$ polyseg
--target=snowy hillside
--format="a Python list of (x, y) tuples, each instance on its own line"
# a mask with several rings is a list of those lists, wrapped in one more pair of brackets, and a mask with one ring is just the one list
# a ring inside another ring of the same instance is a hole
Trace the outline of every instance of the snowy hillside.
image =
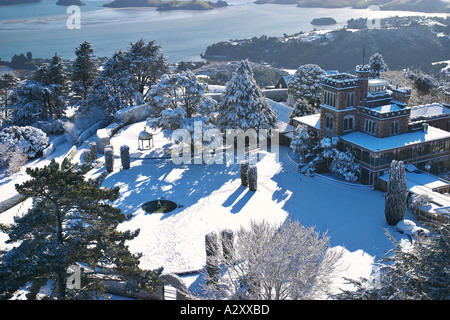
[[(333, 248), (345, 250), (340, 273), (335, 275), (335, 290), (345, 287), (343, 278), (369, 277), (373, 268), (372, 264), (393, 247), (385, 233), (385, 228), (401, 241), (409, 241), (407, 237), (397, 232), (395, 228), (387, 225), (384, 215), (384, 198), (382, 193), (365, 186), (355, 186), (318, 176), (308, 177), (296, 172), (296, 164), (290, 159), (288, 147), (281, 147), (278, 158), (276, 154), (266, 154), (258, 164), (258, 190), (254, 192), (240, 186), (239, 165), (176, 165), (169, 159), (132, 159), (130, 170), (121, 170), (120, 159), (116, 158), (114, 172), (110, 173), (103, 183), (104, 187), (120, 187), (121, 196), (113, 203), (127, 214), (133, 214), (132, 218), (119, 227), (124, 230), (142, 229), (140, 235), (129, 243), (131, 252), (142, 252), (141, 267), (150, 269), (164, 267), (164, 273), (181, 273), (201, 270), (205, 264), (204, 238), (207, 233), (228, 228), (235, 229), (249, 224), (251, 220), (263, 219), (275, 223), (283, 221), (289, 215), (307, 226), (315, 226), (317, 231), (328, 232)], [(112, 141), (115, 150), (119, 150), (121, 145), (129, 145), (131, 154), (138, 152), (136, 135), (147, 123), (141, 122), (126, 127), (117, 133)], [(148, 214), (140, 208), (144, 203), (156, 199), (166, 199), (176, 202), (180, 207), (169, 213), (161, 214)], [(32, 204), (29, 200), (1, 214), (0, 222), (7, 224), (13, 222), (13, 217), (25, 211)], [(13, 181), (2, 180), (0, 201), (10, 196), (15, 181), (23, 181), (27, 178), (22, 171)], [(195, 290), (201, 282), (196, 272), (183, 278), (190, 289)], [(155, 151), (165, 146), (168, 140), (155, 131)], [(54, 155), (61, 158), (69, 149), (70, 145), (62, 145)], [(90, 171), (93, 177), (105, 170), (102, 165)], [(77, 160), (83, 149), (87, 148), (92, 138), (78, 148)], [(0, 234), (0, 249), (9, 248), (4, 243), (6, 235)], [(32, 165), (44, 165), (48, 160), (35, 161)], [(407, 219), (415, 220), (407, 214)]]

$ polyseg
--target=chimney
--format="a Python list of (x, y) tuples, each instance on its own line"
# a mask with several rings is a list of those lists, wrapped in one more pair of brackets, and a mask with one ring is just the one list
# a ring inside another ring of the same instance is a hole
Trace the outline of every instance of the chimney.
[(428, 124), (427, 123), (423, 123), (423, 132), (427, 133), (428, 131)]

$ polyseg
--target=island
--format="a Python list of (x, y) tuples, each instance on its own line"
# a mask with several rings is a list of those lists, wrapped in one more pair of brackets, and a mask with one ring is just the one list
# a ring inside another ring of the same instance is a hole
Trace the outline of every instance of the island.
[(140, 7), (156, 7), (158, 11), (177, 10), (211, 10), (215, 8), (224, 7), (228, 6), (227, 1), (219, 0), (215, 3), (210, 1), (200, 1), (196, 0), (188, 1), (178, 1), (146, 0), (115, 0), (102, 6), (106, 7), (115, 8)]
[(311, 21), (311, 24), (314, 25), (332, 25), (337, 24), (336, 20), (330, 17), (323, 17), (321, 18), (316, 18)]
[(86, 5), (80, 0), (58, 0), (56, 4), (56, 5), (65, 6), (69, 6), (74, 5), (79, 6)]
[(16, 5), (21, 4), (35, 3), (42, 2), (42, 0), (0, 0), (0, 6)]

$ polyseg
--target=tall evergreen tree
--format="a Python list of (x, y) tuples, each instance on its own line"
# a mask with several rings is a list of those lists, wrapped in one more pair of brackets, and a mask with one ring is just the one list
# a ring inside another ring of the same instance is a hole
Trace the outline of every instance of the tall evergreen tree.
[(13, 112), (13, 123), (17, 125), (29, 125), (39, 120), (44, 121), (52, 119), (58, 119), (64, 115), (67, 103), (66, 99), (68, 92), (68, 84), (61, 58), (58, 54), (55, 54), (49, 63), (42, 66), (34, 72), (30, 80), (25, 83), (18, 88), (13, 95), (15, 101), (12, 106)]
[(296, 101), (300, 100), (304, 100), (308, 101), (311, 106), (314, 107), (320, 103), (321, 86), (320, 82), (322, 76), (326, 75), (325, 71), (317, 65), (313, 64), (306, 64), (299, 67), (290, 80), (288, 84), (288, 88), (289, 100), (293, 105)]
[[(124, 281), (132, 288), (153, 291), (158, 272), (140, 270), (139, 265), (139, 256), (129, 252), (126, 242), (136, 237), (140, 231), (118, 231), (116, 226), (128, 218), (119, 210), (107, 202), (116, 200), (119, 195), (118, 188), (99, 188), (94, 181), (84, 179), (85, 167), (76, 167), (65, 159), (61, 165), (53, 160), (50, 164), (42, 168), (28, 168), (27, 172), (32, 179), (15, 187), (22, 196), (33, 197), (33, 207), (24, 215), (16, 219), (13, 225), (1, 227), (9, 236), (8, 243), (18, 243), (16, 246), (0, 257), (0, 294), (7, 298), (19, 289), (28, 286), (30, 290), (29, 299), (34, 299), (44, 285), (46, 294), (51, 299), (92, 298), (104, 290), (103, 281)], [(74, 265), (83, 266), (80, 287), (68, 291), (66, 285), (68, 268)]]
[(381, 72), (389, 70), (384, 60), (382, 55), (379, 53), (375, 53), (369, 58), (369, 62), (370, 70), (369, 77), (374, 78), (379, 78)]
[(17, 78), (11, 73), (4, 73), (0, 79), (0, 98), (2, 103), (2, 107), (0, 109), (4, 114), (4, 117), (7, 118), (8, 116), (8, 112), (11, 105), (11, 99), (12, 93), (16, 86), (17, 86), (18, 82)]
[(156, 45), (154, 40), (147, 42), (143, 39), (141, 39), (134, 43), (130, 43), (130, 47), (126, 50), (124, 58), (128, 72), (136, 79), (137, 91), (140, 93), (144, 100), (147, 100), (147, 95), (151, 86), (155, 84), (163, 75), (169, 72), (169, 66), (163, 54), (162, 54), (160, 46)]
[(88, 111), (94, 108), (99, 108), (104, 109), (107, 115), (112, 115), (119, 109), (143, 103), (149, 98), (147, 96), (151, 86), (155, 84), (169, 69), (168, 64), (159, 47), (152, 41), (147, 43), (142, 39), (135, 43), (131, 43), (129, 49), (116, 51), (110, 59), (105, 63), (104, 68), (95, 81), (92, 92), (88, 97), (88, 101), (81, 110)]
[(94, 50), (91, 45), (88, 41), (84, 41), (76, 50), (76, 55), (77, 57), (73, 64), (72, 83), (72, 89), (74, 92), (76, 98), (86, 100), (89, 90), (93, 85), (98, 73), (97, 65), (93, 59)]
[(408, 190), (407, 189), (407, 183), (404, 165), (402, 161), (393, 160), (390, 167), (387, 187), (387, 191), (385, 194), (385, 213), (386, 221), (391, 225), (395, 225), (404, 218), (405, 212), (407, 205)]
[(271, 129), (275, 127), (277, 118), (275, 112), (265, 98), (262, 93), (255, 80), (250, 66), (247, 60), (243, 60), (228, 83), (222, 99), (219, 105), (219, 113), (217, 119), (217, 124), (221, 130), (230, 129)]

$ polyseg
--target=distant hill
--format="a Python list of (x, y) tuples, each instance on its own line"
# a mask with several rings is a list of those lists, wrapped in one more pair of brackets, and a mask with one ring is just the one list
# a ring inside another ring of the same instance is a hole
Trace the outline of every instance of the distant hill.
[(0, 0), (0, 6), (16, 5), (19, 4), (35, 3), (42, 2), (42, 0)]
[(223, 7), (228, 5), (226, 1), (219, 0), (215, 3), (208, 1), (173, 1), (151, 0), (115, 0), (102, 6), (106, 7), (115, 8), (138, 7), (156, 7), (158, 11), (175, 10), (210, 10), (219, 7)]
[(57, 5), (66, 6), (75, 5), (79, 6), (86, 5), (80, 0), (58, 0), (56, 4)]
[(277, 4), (295, 4), (299, 7), (330, 8), (334, 8), (351, 7), (357, 9), (365, 9), (372, 5), (376, 5), (380, 7), (381, 10), (400, 10), (421, 12), (444, 13), (450, 13), (450, 3), (445, 0), (256, 0), (255, 3), (260, 4), (270, 3)]
[[(365, 60), (366, 64), (371, 55), (377, 52), (382, 54), (387, 65), (392, 69), (415, 68), (420, 68), (428, 66), (433, 62), (447, 60), (450, 49), (450, 37), (447, 33), (444, 37), (427, 26), (416, 25), (414, 26), (398, 28), (366, 29), (354, 31), (344, 29), (333, 31), (327, 33), (313, 32), (305, 34), (301, 33), (295, 35), (280, 37), (269, 37), (265, 36), (248, 39), (235, 40), (216, 43), (208, 47), (202, 57), (211, 61), (236, 61), (244, 59), (248, 59), (253, 62), (266, 63), (275, 67), (295, 69), (303, 64), (312, 63), (320, 65), (324, 69), (338, 69), (343, 72), (349, 72), (354, 71), (355, 65), (362, 63), (364, 46), (366, 55)], [(442, 30), (447, 30), (442, 26)]]

